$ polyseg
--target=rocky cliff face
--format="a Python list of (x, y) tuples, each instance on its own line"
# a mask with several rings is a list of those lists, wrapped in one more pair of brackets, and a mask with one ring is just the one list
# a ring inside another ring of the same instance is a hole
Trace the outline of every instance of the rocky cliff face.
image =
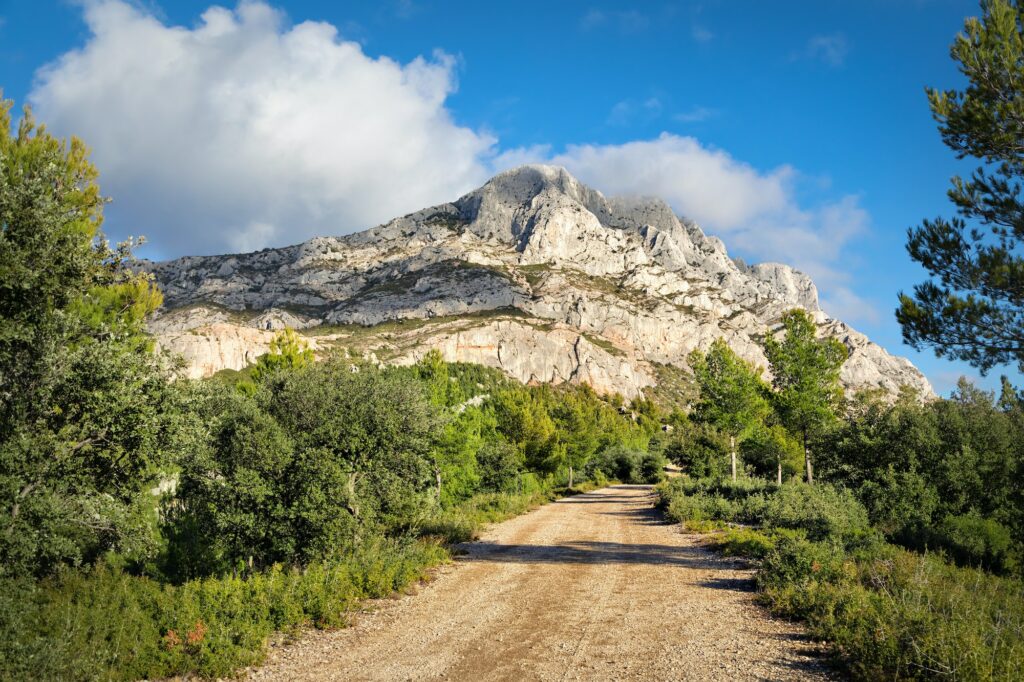
[(436, 347), (446, 358), (497, 366), (522, 381), (590, 383), (597, 391), (639, 396), (656, 385), (667, 367), (686, 367), (686, 355), (722, 336), (740, 355), (761, 366), (768, 365), (758, 341), (777, 327), (782, 312), (798, 306), (813, 314), (822, 332), (839, 338), (851, 352), (841, 377), (849, 389), (879, 387), (893, 392), (904, 384), (930, 395), (928, 380), (907, 360), (895, 357), (820, 309), (815, 286), (807, 276), (787, 266), (770, 262), (749, 267), (730, 259), (721, 240), (706, 235), (694, 224), (680, 220), (662, 200), (612, 200), (578, 182), (561, 167), (527, 166), (504, 173), (459, 200), (410, 214), (369, 230), (342, 238), (320, 237), (295, 246), (239, 255), (186, 258), (148, 265), (166, 295), (165, 311), (150, 325), (161, 346), (185, 354), (195, 377), (227, 367), (239, 369), (265, 350), (273, 329), (289, 326), (302, 330), (321, 349), (341, 347), (392, 362), (410, 362)]

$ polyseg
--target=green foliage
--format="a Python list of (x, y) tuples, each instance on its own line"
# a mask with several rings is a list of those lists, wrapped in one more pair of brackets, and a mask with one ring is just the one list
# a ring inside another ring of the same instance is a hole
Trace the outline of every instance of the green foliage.
[(586, 474), (589, 478), (635, 484), (659, 482), (665, 478), (664, 469), (667, 461), (661, 454), (642, 451), (619, 445), (606, 448), (587, 463)]
[(845, 540), (856, 537), (862, 537), (870, 533), (870, 525), (866, 510), (851, 492), (828, 485), (809, 486), (798, 483), (782, 485), (775, 494), (771, 496), (765, 508), (762, 523), (768, 527), (798, 529), (803, 530), (812, 541), (833, 537)]
[(665, 480), (666, 476), (664, 469), (668, 461), (662, 456), (656, 453), (644, 453), (641, 459), (640, 464), (639, 478), (636, 482), (640, 483), (655, 484)]
[(314, 359), (313, 351), (309, 349), (306, 341), (300, 338), (292, 328), (285, 328), (272, 339), (269, 345), (269, 352), (259, 357), (250, 375), (253, 382), (259, 382), (280, 371), (301, 369), (313, 363)]
[(261, 662), (271, 633), (309, 625), (321, 628), (343, 626), (361, 599), (387, 596), (426, 576), (426, 569), (448, 560), (448, 553), (435, 543), (377, 539), (341, 556), (291, 569), (277, 565), (245, 577), (212, 577), (171, 587), (102, 563), (88, 572), (66, 571), (40, 583), (23, 579), (0, 582), (0, 679), (153, 679), (196, 672), (207, 677), (227, 677), (239, 668)]
[(1017, 680), (1024, 674), (1024, 641), (1019, 635), (1024, 622), (1024, 595), (1019, 581), (995, 577), (977, 570), (952, 567), (933, 556), (919, 556), (890, 547), (845, 555), (837, 544), (781, 539), (766, 556), (757, 576), (763, 599), (777, 614), (805, 619), (811, 634), (834, 643), (855, 679), (922, 679)]
[(11, 135), (10, 101), (0, 102), (0, 575), (49, 574), (61, 566), (86, 563), (113, 548), (144, 562), (152, 558), (160, 541), (155, 532), (155, 499), (150, 493), (182, 444), (189, 420), (185, 405), (187, 389), (168, 384), (168, 369), (149, 352), (149, 342), (141, 333), (143, 318), (160, 304), (161, 297), (146, 277), (131, 271), (131, 242), (111, 249), (100, 233), (103, 202), (87, 150), (80, 140), (60, 141), (35, 124), (28, 109)]
[(778, 483), (799, 476), (802, 466), (803, 455), (800, 443), (779, 424), (766, 425), (762, 424), (751, 432), (740, 445), (743, 461), (749, 473), (763, 477), (774, 477)]
[(842, 388), (839, 382), (839, 371), (847, 356), (846, 348), (834, 338), (817, 339), (813, 320), (803, 310), (795, 309), (784, 314), (782, 319), (785, 337), (781, 342), (770, 334), (765, 340), (765, 349), (773, 376), (775, 408), (787, 429), (802, 436), (808, 484), (814, 480), (809, 450), (809, 440), (835, 421), (837, 411), (843, 398)]
[(517, 449), (509, 443), (501, 441), (486, 442), (477, 453), (476, 458), (481, 473), (479, 486), (482, 491), (491, 492), (510, 492), (519, 488), (521, 484), (522, 465), (520, 455)]
[[(1016, 680), (1024, 670), (1024, 641), (1019, 634), (1024, 623), (1024, 590), (1018, 580), (996, 577), (978, 570), (952, 567), (935, 555), (915, 555), (879, 541), (868, 525), (867, 513), (848, 492), (823, 485), (788, 484), (778, 488), (763, 481), (738, 482), (705, 479), (668, 481), (657, 488), (669, 517), (706, 531), (710, 519), (760, 524), (761, 529), (728, 528), (711, 539), (722, 552), (759, 559), (757, 581), (761, 600), (782, 616), (804, 619), (812, 635), (832, 643), (855, 679), (933, 679), (937, 674), (955, 679)], [(978, 518), (950, 520), (949, 531), (974, 556), (1005, 546), (1006, 534)]]
[(982, 516), (975, 511), (967, 514), (946, 516), (940, 523), (924, 532), (915, 540), (918, 545), (944, 551), (958, 564), (979, 567), (998, 573), (1010, 574), (1019, 572), (1022, 556), (1022, 548), (1012, 537), (1009, 529), (993, 520)]
[(972, 157), (981, 163), (968, 180), (955, 176), (948, 194), (960, 215), (951, 219), (936, 218), (908, 231), (907, 252), (934, 278), (914, 287), (913, 296), (900, 292), (897, 315), (905, 340), (915, 348), (932, 347), (937, 355), (967, 361), (984, 372), (996, 365), (1015, 363), (1024, 371), (1024, 285), (1024, 205), (1021, 198), (1021, 179), (1024, 173), (1024, 7), (1011, 0), (985, 0), (980, 18), (970, 17), (951, 48), (951, 55), (968, 82), (966, 90), (927, 90), (929, 104), (944, 141), (959, 158)]
[[(822, 441), (821, 474), (855, 492), (867, 508), (872, 523), (893, 541), (914, 549), (944, 548), (953, 560), (972, 566), (982, 565), (999, 572), (1019, 570), (1020, 547), (1024, 536), (1020, 495), (1015, 484), (1024, 464), (1024, 422), (1019, 404), (1007, 397), (997, 405), (993, 396), (962, 381), (950, 399), (923, 403), (910, 393), (903, 394), (893, 405), (877, 396), (859, 396), (853, 401), (842, 424)], [(997, 555), (985, 550), (979, 554), (955, 548), (963, 544), (946, 542), (948, 533), (941, 527), (949, 517), (985, 518), (1010, 533), (1011, 545)], [(1005, 397), (1015, 392), (1012, 388), (1003, 391)]]
[(725, 474), (728, 467), (730, 451), (730, 443), (728, 437), (719, 431), (712, 424), (686, 422), (676, 428), (671, 437), (664, 443), (662, 454), (675, 464), (686, 470), (689, 475), (696, 478), (716, 478)]
[(736, 355), (722, 338), (715, 340), (706, 355), (696, 350), (688, 357), (700, 390), (700, 399), (694, 407), (694, 414), (697, 419), (710, 422), (730, 437), (730, 450), (732, 458), (732, 478), (737, 479), (736, 451), (735, 442), (747, 436), (762, 425), (770, 410), (770, 406), (766, 398), (767, 387), (761, 379), (759, 371)]

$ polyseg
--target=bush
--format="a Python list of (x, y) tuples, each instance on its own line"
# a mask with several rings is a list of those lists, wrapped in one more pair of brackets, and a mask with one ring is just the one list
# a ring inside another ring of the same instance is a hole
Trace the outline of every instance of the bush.
[(811, 540), (823, 540), (831, 537), (846, 538), (865, 535), (872, 531), (865, 508), (849, 491), (822, 484), (811, 486), (800, 483), (785, 484), (769, 499), (764, 511), (763, 523), (770, 527), (804, 529)]
[(585, 472), (588, 478), (593, 478), (599, 474), (603, 475), (606, 480), (614, 480), (624, 483), (638, 482), (640, 477), (640, 462), (645, 453), (620, 446), (615, 446), (605, 449), (595, 456), (588, 462)]
[(634, 482), (653, 484), (658, 483), (666, 478), (664, 470), (667, 460), (662, 456), (652, 453), (645, 453), (640, 460), (638, 480)]
[(532, 483), (530, 492), (520, 493), (480, 493), (453, 507), (440, 511), (421, 522), (416, 530), (421, 537), (436, 537), (450, 544), (467, 542), (477, 538), (483, 524), (499, 522), (526, 512), (554, 498), (553, 494), (545, 489), (539, 489)]
[(111, 563), (101, 564), (89, 572), (66, 571), (52, 579), (37, 583), (25, 580), (0, 583), (0, 679), (123, 679), (158, 678), (194, 672), (211, 677), (228, 676), (237, 668), (258, 663), (262, 659), (268, 637), (274, 632), (309, 625), (322, 628), (342, 626), (359, 599), (387, 596), (426, 576), (425, 570), (448, 559), (447, 551), (435, 543), (375, 538), (344, 557), (312, 563), (303, 569), (274, 567), (247, 577), (205, 578), (174, 587), (125, 573)]
[[(882, 542), (868, 525), (866, 510), (846, 491), (823, 485), (786, 484), (775, 492), (756, 483), (673, 480), (657, 487), (668, 516), (698, 526), (712, 522), (692, 519), (738, 518), (760, 514), (764, 529), (728, 528), (713, 540), (722, 552), (759, 559), (757, 581), (761, 600), (777, 614), (806, 621), (810, 634), (833, 644), (855, 679), (918, 679), (1011, 680), (1024, 679), (1024, 586), (1017, 580), (1002, 578), (974, 569), (952, 567), (937, 556), (915, 554)], [(975, 515), (947, 518), (940, 526), (943, 542), (968, 556), (996, 563), (1013, 552), (1007, 529)]]
[(934, 556), (920, 556), (888, 545), (872, 553), (841, 561), (835, 543), (781, 542), (766, 558), (757, 577), (764, 601), (778, 614), (805, 619), (812, 634), (834, 643), (856, 680), (909, 679), (1019, 680), (1024, 674), (1024, 641), (1019, 634), (1024, 626), (1024, 592), (1019, 582), (990, 575), (978, 570), (952, 567)]
[(1019, 571), (1021, 547), (1013, 541), (1010, 530), (993, 520), (984, 518), (974, 512), (965, 515), (947, 516), (937, 527), (929, 529), (923, 535), (923, 544), (927, 547), (944, 550), (957, 564), (968, 566), (981, 567), (1001, 574), (1012, 574)]
[(503, 441), (485, 443), (477, 453), (476, 457), (479, 469), (480, 481), (480, 490), (490, 492), (511, 492), (517, 488), (520, 474), (520, 456), (515, 447)]

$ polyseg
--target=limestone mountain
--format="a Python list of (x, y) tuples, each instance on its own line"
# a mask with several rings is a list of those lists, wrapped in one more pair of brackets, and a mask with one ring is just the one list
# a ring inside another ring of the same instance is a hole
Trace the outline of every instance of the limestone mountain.
[(240, 369), (266, 350), (275, 330), (288, 325), (302, 331), (318, 351), (337, 346), (387, 362), (413, 362), (434, 347), (448, 360), (474, 362), (499, 368), (523, 382), (585, 382), (600, 392), (618, 392), (628, 397), (677, 390), (685, 384), (687, 354), (721, 336), (744, 358), (766, 367), (759, 341), (777, 326), (782, 312), (798, 306), (812, 313), (822, 333), (840, 339), (851, 352), (841, 374), (846, 387), (896, 390), (904, 384), (931, 395), (929, 382), (907, 359), (896, 357), (820, 308), (815, 286), (807, 276), (786, 265), (771, 263), (748, 266), (729, 257), (723, 242), (678, 216), (661, 199), (611, 199), (582, 184), (560, 167), (526, 166), (503, 173), (456, 201), (428, 208), (350, 236), (316, 238), (294, 246), (236, 255), (191, 257), (146, 265), (165, 293), (165, 311), (149, 325), (161, 346), (185, 356), (191, 376), (206, 376), (225, 368)]

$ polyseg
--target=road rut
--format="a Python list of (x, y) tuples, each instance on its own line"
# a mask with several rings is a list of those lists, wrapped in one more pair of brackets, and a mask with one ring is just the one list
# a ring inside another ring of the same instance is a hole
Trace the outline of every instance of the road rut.
[(717, 556), (699, 545), (699, 538), (665, 523), (654, 508), (655, 496), (649, 486), (616, 486), (564, 499), (490, 528), (479, 542), (464, 545), (465, 553), (413, 596), (378, 601), (352, 627), (332, 632), (309, 632), (293, 645), (273, 648), (265, 666), (248, 672), (251, 680), (814, 680), (838, 679), (823, 661), (821, 647), (808, 641), (795, 624), (775, 619), (754, 604), (752, 572), (740, 562)]

